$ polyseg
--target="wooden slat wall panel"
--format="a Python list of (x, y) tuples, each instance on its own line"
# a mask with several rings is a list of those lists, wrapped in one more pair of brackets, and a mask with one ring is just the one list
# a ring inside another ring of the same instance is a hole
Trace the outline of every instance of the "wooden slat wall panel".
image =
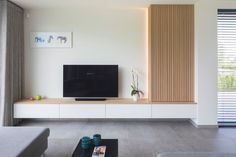
[(149, 12), (149, 79), (149, 101), (160, 102), (194, 102), (194, 9), (193, 5), (151, 5)]

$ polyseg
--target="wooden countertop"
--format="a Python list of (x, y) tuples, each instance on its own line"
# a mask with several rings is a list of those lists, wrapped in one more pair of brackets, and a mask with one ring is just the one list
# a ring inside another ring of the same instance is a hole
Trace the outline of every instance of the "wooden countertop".
[(131, 99), (127, 98), (109, 99), (108, 99), (104, 101), (75, 101), (74, 99), (70, 98), (46, 98), (48, 99), (36, 100), (32, 100), (34, 101), (28, 100), (26, 99), (15, 102), (15, 104), (164, 104), (168, 105), (168, 104), (172, 105), (187, 104), (185, 105), (192, 104), (198, 104), (195, 102), (151, 102), (147, 100), (149, 99), (141, 99), (136, 102)]

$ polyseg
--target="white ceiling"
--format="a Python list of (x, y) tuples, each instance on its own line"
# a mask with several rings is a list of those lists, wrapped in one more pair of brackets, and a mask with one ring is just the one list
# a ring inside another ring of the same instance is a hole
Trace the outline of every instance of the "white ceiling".
[(89, 7), (141, 7), (139, 8), (147, 7), (151, 4), (192, 4), (196, 2), (198, 0), (10, 0), (25, 9), (32, 9), (51, 8), (70, 8)]

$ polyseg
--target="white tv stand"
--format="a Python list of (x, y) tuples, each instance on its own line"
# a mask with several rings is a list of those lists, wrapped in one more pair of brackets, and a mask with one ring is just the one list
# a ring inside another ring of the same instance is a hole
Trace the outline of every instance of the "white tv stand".
[(110, 99), (103, 101), (76, 101), (73, 99), (42, 99), (44, 100), (36, 101), (24, 100), (14, 103), (14, 118), (55, 118), (59, 119), (72, 118), (187, 118), (191, 119), (196, 118), (196, 103), (160, 103), (156, 103), (150, 102), (146, 99), (142, 99), (137, 102), (132, 101), (132, 99)]

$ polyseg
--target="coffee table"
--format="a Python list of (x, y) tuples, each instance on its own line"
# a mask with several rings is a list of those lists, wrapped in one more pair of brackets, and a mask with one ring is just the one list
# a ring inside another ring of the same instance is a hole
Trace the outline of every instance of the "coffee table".
[[(101, 146), (106, 146), (106, 150), (105, 157), (118, 157), (118, 139), (102, 139)], [(79, 143), (76, 148), (72, 155), (72, 157), (92, 157), (92, 153), (94, 149), (94, 145), (92, 144), (89, 149), (82, 149), (81, 146), (81, 141), (80, 139)]]

